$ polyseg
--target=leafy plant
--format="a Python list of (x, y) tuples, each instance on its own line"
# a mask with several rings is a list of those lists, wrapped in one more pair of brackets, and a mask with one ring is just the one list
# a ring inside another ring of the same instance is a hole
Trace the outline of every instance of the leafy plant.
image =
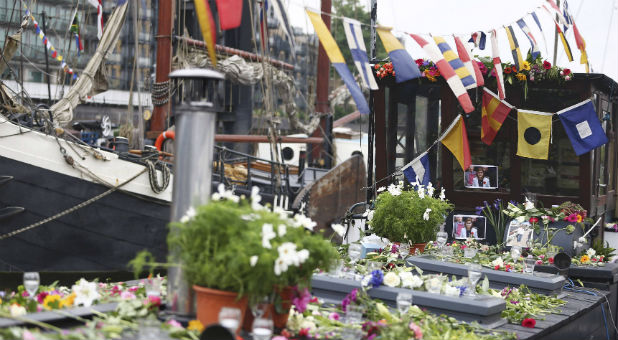
[(598, 239), (593, 242), (592, 248), (596, 251), (596, 255), (602, 256), (606, 259), (608, 260), (612, 258), (614, 256), (614, 252), (616, 249), (610, 247), (608, 242), (605, 242), (605, 244), (600, 240)]
[(383, 192), (376, 198), (375, 211), (372, 218), (369, 222), (374, 233), (379, 236), (387, 238), (393, 242), (424, 243), (434, 239), (439, 227), (443, 223), (446, 215), (454, 206), (444, 199), (442, 191), (439, 198), (433, 197), (434, 189), (431, 185), (426, 188), (418, 185), (418, 190), (402, 190), (402, 186), (391, 185), (387, 190)]
[(484, 205), (476, 208), (476, 214), (478, 215), (483, 214), (494, 230), (496, 235), (497, 243), (500, 244), (504, 238), (504, 234), (506, 227), (508, 216), (506, 213), (504, 204), (501, 199), (496, 199), (493, 203), (489, 203), (486, 201), (484, 201)]

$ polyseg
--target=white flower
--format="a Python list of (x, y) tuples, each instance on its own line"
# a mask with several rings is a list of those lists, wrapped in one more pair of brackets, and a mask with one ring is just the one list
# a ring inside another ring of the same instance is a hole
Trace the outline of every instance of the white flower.
[(296, 214), (294, 217), (293, 225), (296, 227), (304, 227), (309, 230), (313, 232), (313, 228), (318, 224), (312, 220), (308, 217), (303, 214)]
[(430, 212), (433, 210), (429, 208), (427, 208), (424, 213), (423, 215), (423, 219), (427, 221), (428, 221), (430, 217)]
[(259, 195), (260, 190), (258, 186), (253, 186), (251, 192), (251, 205), (253, 210), (261, 210), (264, 208), (260, 203), (261, 199), (262, 199), (261, 195)]
[(534, 209), (534, 203), (530, 202), (527, 198), (525, 200), (524, 207), (527, 211), (528, 210)]
[(407, 288), (416, 288), (422, 286), (424, 282), (420, 276), (414, 275), (412, 273), (408, 272), (403, 272), (399, 274), (402, 281), (402, 287)]
[(596, 255), (596, 251), (592, 248), (589, 248), (586, 253), (588, 256), (592, 258), (592, 257)]
[(445, 200), (445, 190), (443, 186), (441, 189), (441, 191), (439, 197), (440, 200)]
[(288, 268), (288, 266), (284, 260), (280, 258), (279, 258), (275, 260), (274, 271), (275, 275), (278, 276), (283, 272), (286, 272)]
[(492, 266), (496, 266), (503, 267), (504, 265), (503, 259), (500, 257), (498, 257), (498, 258), (491, 262)]
[(186, 223), (195, 218), (195, 217), (197, 213), (194, 207), (190, 207), (185, 214), (180, 220), (181, 223)]
[(373, 218), (374, 214), (374, 210), (369, 210), (368, 214), (367, 215), (367, 221), (371, 221)]
[(401, 282), (400, 278), (396, 273), (392, 272), (389, 272), (383, 276), (383, 282), (386, 286), (393, 287), (397, 287), (399, 286)]
[(331, 224), (331, 228), (341, 237), (343, 237), (345, 233), (346, 228), (343, 225), (339, 224)]
[(278, 235), (279, 237), (283, 237), (286, 233), (287, 229), (286, 225), (282, 224), (279, 224), (278, 227)]
[(397, 186), (393, 184), (390, 184), (387, 189), (389, 193), (393, 196), (397, 196), (401, 195), (402, 192), (400, 188)]
[(433, 186), (431, 182), (429, 182), (427, 186), (427, 195), (431, 197), (433, 196), (435, 189)]
[(14, 303), (9, 307), (10, 315), (13, 317), (18, 317), (27, 314), (26, 308), (15, 303)]
[(365, 275), (361, 281), (361, 285), (364, 287), (366, 287), (368, 286), (370, 281), (371, 281), (372, 276), (370, 275)]
[(583, 237), (580, 237), (578, 241), (581, 243), (586, 243), (586, 238), (582, 236)]
[(452, 286), (448, 284), (445, 286), (444, 293), (447, 296), (459, 296), (460, 294), (460, 289)]
[(297, 256), (301, 265), (303, 263), (309, 258), (309, 251), (306, 249), (303, 249), (297, 252)]
[(296, 244), (289, 242), (285, 242), (278, 247), (279, 259), (282, 259), (286, 264), (286, 266), (293, 265), (299, 266), (300, 260), (296, 251)]
[(74, 303), (77, 307), (77, 305), (82, 305), (86, 307), (91, 306), (93, 302), (99, 298), (99, 295), (97, 291), (97, 286), (95, 282), (89, 282), (82, 278), (77, 284), (72, 286), (72, 292), (75, 293), (75, 298)]
[(289, 216), (287, 211), (281, 207), (277, 206), (274, 206), (273, 209), (273, 213), (275, 213), (279, 215), (279, 218), (284, 220), (288, 219)]
[(420, 199), (424, 199), (425, 197), (425, 190), (423, 186), (419, 184), (417, 192)]
[(218, 192), (213, 194), (212, 197), (213, 200), (217, 200), (224, 199), (230, 200), (236, 203), (238, 203), (240, 199), (240, 197), (235, 195), (232, 190), (225, 190), (225, 185), (222, 183), (220, 183), (217, 189)]
[(256, 266), (258, 260), (258, 256), (256, 255), (250, 257), (250, 263), (251, 267), (255, 267), (255, 264)]
[(386, 187), (383, 186), (377, 189), (378, 194), (379, 193), (387, 189), (386, 188)]
[(524, 216), (519, 216), (515, 219), (520, 223), (521, 223), (525, 221), (526, 219), (526, 217)]
[(276, 235), (273, 230), (273, 225), (268, 223), (264, 223), (262, 227), (262, 246), (265, 248), (270, 249), (272, 248), (270, 242), (270, 240), (277, 236)]

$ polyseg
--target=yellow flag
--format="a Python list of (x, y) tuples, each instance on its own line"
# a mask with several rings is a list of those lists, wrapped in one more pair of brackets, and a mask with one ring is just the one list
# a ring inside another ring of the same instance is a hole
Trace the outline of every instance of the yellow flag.
[(202, 34), (204, 40), (206, 44), (208, 53), (212, 63), (216, 68), (217, 60), (215, 47), (216, 41), (216, 30), (213, 17), (209, 4), (207, 0), (194, 0), (195, 11), (197, 15), (198, 21)]
[(523, 157), (538, 159), (548, 159), (549, 145), (551, 136), (552, 120), (553, 113), (522, 110), (518, 110), (518, 140), (517, 155)]
[(471, 159), (466, 127), (462, 118), (459, 114), (458, 116), (444, 133), (440, 140), (442, 144), (448, 148), (464, 170), (468, 168), (471, 164)]
[(306, 12), (310, 19), (321, 43), (330, 60), (332, 64), (339, 63), (345, 63), (345, 60), (339, 48), (327, 27), (323, 21), (319, 13), (306, 9)]

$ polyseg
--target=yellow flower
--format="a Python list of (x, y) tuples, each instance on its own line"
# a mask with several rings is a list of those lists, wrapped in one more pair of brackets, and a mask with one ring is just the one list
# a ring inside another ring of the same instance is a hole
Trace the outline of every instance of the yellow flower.
[(523, 70), (527, 70), (529, 71), (531, 69), (530, 64), (528, 61), (523, 61), (522, 68)]
[(2, 299), (0, 297), (0, 306), (2, 303)]
[(200, 333), (204, 330), (204, 325), (198, 320), (192, 320), (190, 321), (189, 321), (187, 329), (190, 330), (194, 330)]
[(577, 217), (577, 223), (578, 223), (582, 222), (583, 218), (582, 215), (578, 214)]
[(517, 79), (521, 81), (526, 80), (526, 75), (522, 73), (517, 73), (516, 75)]
[(580, 262), (583, 264), (589, 263), (590, 261), (590, 259), (588, 255), (584, 255), (580, 258)]
[(43, 304), (44, 308), (49, 309), (56, 309), (60, 307), (61, 296), (56, 294), (51, 294), (46, 296), (43, 302)]
[(71, 293), (71, 294), (67, 296), (60, 301), (59, 308), (63, 308), (72, 306), (74, 303), (74, 302), (76, 295), (75, 293)]

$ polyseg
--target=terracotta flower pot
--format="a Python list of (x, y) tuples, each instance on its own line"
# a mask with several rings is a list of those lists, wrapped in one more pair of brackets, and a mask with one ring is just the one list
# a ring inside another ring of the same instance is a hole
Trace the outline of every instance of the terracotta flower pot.
[[(284, 287), (279, 293), (282, 309), (286, 312), (282, 313), (277, 313), (276, 308), (274, 304), (270, 304), (266, 305), (265, 309), (265, 313), (264, 317), (270, 317), (273, 321), (275, 328), (282, 329), (286, 326), (288, 319), (289, 315), (289, 311), (292, 305), (293, 291), (292, 287)], [(254, 319), (253, 315), (250, 310), (246, 314), (243, 320), (243, 331), (251, 332)]]
[(413, 255), (417, 253), (423, 253), (426, 245), (426, 243), (415, 243), (411, 245), (410, 250), (410, 255)]
[[(238, 300), (238, 294), (235, 292), (224, 291), (202, 287), (195, 285), (192, 287), (196, 293), (197, 307), (197, 319), (205, 326), (207, 326), (218, 322), (219, 312), (224, 307), (229, 307), (241, 309), (241, 323), (245, 316), (248, 303), (246, 296)], [(241, 327), (237, 327), (239, 332)]]

